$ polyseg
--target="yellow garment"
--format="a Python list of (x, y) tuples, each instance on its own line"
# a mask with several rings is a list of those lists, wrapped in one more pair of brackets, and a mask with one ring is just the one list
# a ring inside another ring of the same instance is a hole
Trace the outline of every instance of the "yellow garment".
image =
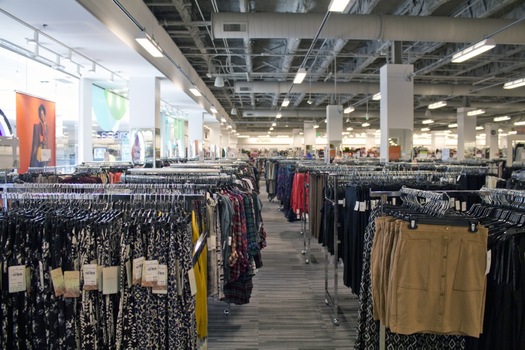
[[(194, 268), (197, 289), (196, 300), (196, 312), (197, 334), (200, 339), (207, 337), (208, 314), (207, 313), (207, 247), (205, 246), (202, 251), (198, 260)], [(194, 245), (200, 236), (200, 232), (195, 211), (192, 211), (192, 239)]]

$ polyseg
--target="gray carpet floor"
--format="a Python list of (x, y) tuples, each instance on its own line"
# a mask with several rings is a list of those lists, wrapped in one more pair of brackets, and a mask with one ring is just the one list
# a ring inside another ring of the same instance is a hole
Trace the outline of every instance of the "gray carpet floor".
[[(332, 323), (334, 309), (325, 304), (325, 275), (324, 250), (314, 238), (311, 247), (311, 262), (305, 265), (305, 258), (302, 254), (303, 244), (300, 221), (287, 222), (276, 201), (269, 202), (261, 184), (261, 198), (263, 202), (263, 218), (267, 235), (268, 246), (262, 251), (263, 266), (253, 279), (254, 288), (249, 304), (239, 306), (231, 305), (229, 317), (224, 315), (226, 303), (209, 300), (209, 326), (208, 349), (247, 349), (317, 349), (322, 350), (353, 349), (357, 319), (358, 301), (348, 288), (342, 285), (342, 266), (338, 267), (339, 308), (338, 317), (340, 325), (336, 326)], [(333, 272), (335, 267), (329, 265), (329, 290), (333, 295), (334, 285)]]

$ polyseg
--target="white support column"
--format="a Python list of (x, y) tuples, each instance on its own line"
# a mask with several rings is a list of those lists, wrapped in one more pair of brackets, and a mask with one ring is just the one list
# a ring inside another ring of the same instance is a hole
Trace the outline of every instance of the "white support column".
[(306, 150), (303, 145), (303, 135), (300, 134), (301, 130), (302, 129), (294, 128), (293, 131), (293, 143), (292, 145), (294, 149), (301, 149), (300, 155), (306, 155)]
[(380, 159), (383, 161), (389, 161), (389, 138), (397, 138), (397, 144), (401, 146), (401, 157), (406, 158), (411, 157), (412, 149), (412, 134), (414, 122), (413, 99), (413, 65), (395, 64), (387, 64), (380, 68), (380, 91), (381, 95), (380, 108), (380, 128), (381, 132), (380, 153)]
[(189, 113), (188, 120), (188, 126), (189, 152), (189, 158), (199, 157), (200, 158), (202, 154), (203, 130), (203, 112), (199, 111), (194, 111), (196, 112)]
[(457, 109), (457, 122), (458, 126), (457, 131), (458, 139), (457, 156), (457, 160), (464, 160), (467, 148), (475, 146), (476, 136), (476, 126), (477, 118), (474, 116), (467, 116), (468, 111), (474, 110), (470, 107), (462, 107)]
[[(343, 117), (343, 110), (342, 105), (327, 105), (326, 108), (327, 130), (327, 139), (328, 145), (331, 149), (335, 149), (337, 154), (340, 153), (340, 147), (342, 143)], [(329, 146), (333, 144), (333, 148)]]
[(368, 129), (367, 131), (366, 129), (366, 145), (365, 143), (366, 151), (367, 151), (376, 146), (376, 138), (375, 131), (373, 130)]
[(316, 129), (313, 128), (315, 122), (311, 121), (304, 121), (304, 123), (303, 132), (305, 149), (311, 151), (316, 148)]
[(217, 123), (210, 123), (208, 124), (210, 128), (209, 133), (210, 133), (209, 138), (211, 151), (211, 155), (212, 159), (220, 158), (221, 156), (221, 127), (219, 122), (215, 122)]
[[(221, 158), (228, 158), (229, 147), (230, 141), (230, 133), (228, 128), (222, 127), (221, 130)], [(224, 150), (224, 157), (222, 157), (222, 153)]]
[[(160, 155), (160, 127), (161, 123), (160, 119), (160, 80), (155, 77), (132, 77), (129, 81), (129, 106), (130, 110), (129, 117), (129, 127), (131, 138), (137, 131), (141, 131), (146, 138), (151, 137), (151, 140), (146, 139), (154, 149), (152, 154), (146, 154), (146, 158), (155, 158)], [(130, 140), (130, 146), (131, 148), (135, 140)], [(153, 160), (153, 167), (157, 163)]]
[(78, 126), (78, 144), (77, 163), (79, 164), (83, 162), (89, 162), (93, 161), (93, 150), (92, 133), (93, 129), (92, 120), (92, 81), (85, 78), (81, 78), (79, 88), (79, 99), (80, 101), (79, 106), (80, 110), (79, 112), (80, 118)]
[(489, 149), (489, 159), (494, 159), (498, 156), (499, 152), (499, 145), (498, 124), (489, 123), (485, 125), (485, 131), (486, 133), (485, 144)]

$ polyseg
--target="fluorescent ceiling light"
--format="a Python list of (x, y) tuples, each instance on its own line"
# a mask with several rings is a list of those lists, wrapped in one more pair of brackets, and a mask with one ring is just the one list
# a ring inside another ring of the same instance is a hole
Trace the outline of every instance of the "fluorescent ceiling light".
[(482, 126), (476, 126), (476, 130), (484, 130), (484, 127)]
[(275, 137), (280, 138), (287, 138), (290, 136), (286, 135), (278, 135)]
[(314, 124), (313, 128), (315, 129), (319, 128), (319, 125), (318, 124)]
[(307, 74), (306, 69), (304, 68), (299, 68), (293, 81), (294, 84), (301, 84), (306, 76)]
[(237, 135), (238, 138), (248, 138), (251, 136), (247, 135)]
[(428, 109), (435, 109), (443, 107), (447, 105), (447, 102), (445, 101), (440, 101), (433, 103), (429, 105), (428, 104)]
[(513, 89), (518, 87), (525, 86), (525, 78), (521, 78), (510, 82), (505, 83), (503, 87), (505, 89)]
[(366, 122), (362, 124), (362, 127), (366, 127), (370, 126), (370, 123)]
[(232, 129), (232, 126), (231, 125), (227, 125), (228, 130), (229, 129)]
[(215, 79), (214, 86), (217, 87), (224, 87), (224, 80), (221, 76), (217, 76)]
[(347, 127), (346, 129), (347, 131), (351, 131), (354, 129), (351, 127)]
[(449, 124), (448, 127), (451, 128), (457, 128), (458, 126), (458, 124), (456, 123), (451, 123), (453, 124)]
[(493, 39), (485, 39), (473, 45), (472, 45), (461, 51), (453, 55), (452, 62), (455, 63), (460, 63), (465, 61), (471, 58), (481, 54), (495, 47), (496, 45)]
[(156, 57), (163, 57), (162, 49), (160, 47), (145, 31), (141, 31), (135, 38), (135, 39), (151, 56)]
[(501, 117), (496, 117), (492, 120), (495, 122), (506, 121), (512, 119), (508, 116), (499, 116)]
[(376, 101), (381, 99), (381, 93), (379, 92), (375, 94), (374, 94), (372, 98), (372, 100), (376, 100)]
[(300, 135), (303, 135), (304, 133), (302, 131), (298, 134)]
[(202, 96), (202, 95), (198, 89), (194, 86), (189, 89), (192, 94), (197, 97)]
[(227, 121), (226, 120), (223, 116), (221, 119), (221, 123), (222, 121), (223, 123)]
[(282, 107), (286, 107), (290, 104), (290, 100), (287, 98), (285, 98), (282, 103)]
[(276, 115), (276, 119), (280, 119), (282, 116), (282, 114), (281, 113), (277, 113)]
[(269, 130), (268, 133), (269, 134), (273, 133)]
[(430, 131), (430, 128), (426, 127), (425, 128), (421, 128), (421, 131), (424, 132)]
[(273, 131), (274, 129), (274, 127), (270, 127), (269, 130)]
[(350, 0), (332, 0), (329, 5), (328, 10), (328, 11), (333, 12), (343, 12), (347, 6), (349, 4)]
[(467, 116), (475, 116), (480, 115), (485, 113), (485, 110), (481, 109), (477, 109), (477, 110), (468, 111), (467, 114)]
[(520, 122), (516, 122), (513, 124), (517, 126), (524, 125), (525, 125), (525, 121), (518, 121)]
[(517, 131), (510, 131), (509, 130), (508, 135), (513, 135), (517, 134)]
[(270, 125), (275, 126), (278, 124), (275, 122), (274, 122)]
[(355, 107), (351, 106), (348, 107), (343, 110), (344, 114), (348, 114), (354, 111), (355, 111)]
[(425, 119), (427, 120), (423, 120), (422, 123), (423, 124), (430, 124), (434, 123), (434, 120), (430, 119)]
[(236, 133), (236, 130), (234, 129), (230, 131), (232, 132), (230, 133)]
[(217, 108), (216, 110), (215, 106), (211, 106), (210, 109), (211, 112), (213, 113), (217, 113)]

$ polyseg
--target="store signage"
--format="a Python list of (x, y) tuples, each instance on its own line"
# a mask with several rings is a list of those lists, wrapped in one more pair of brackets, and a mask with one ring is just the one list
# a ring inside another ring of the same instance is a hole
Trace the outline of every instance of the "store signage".
[(129, 132), (125, 131), (119, 131), (115, 132), (109, 131), (101, 131), (97, 132), (97, 137), (105, 139), (111, 138), (115, 140), (121, 141), (125, 141), (129, 140)]

